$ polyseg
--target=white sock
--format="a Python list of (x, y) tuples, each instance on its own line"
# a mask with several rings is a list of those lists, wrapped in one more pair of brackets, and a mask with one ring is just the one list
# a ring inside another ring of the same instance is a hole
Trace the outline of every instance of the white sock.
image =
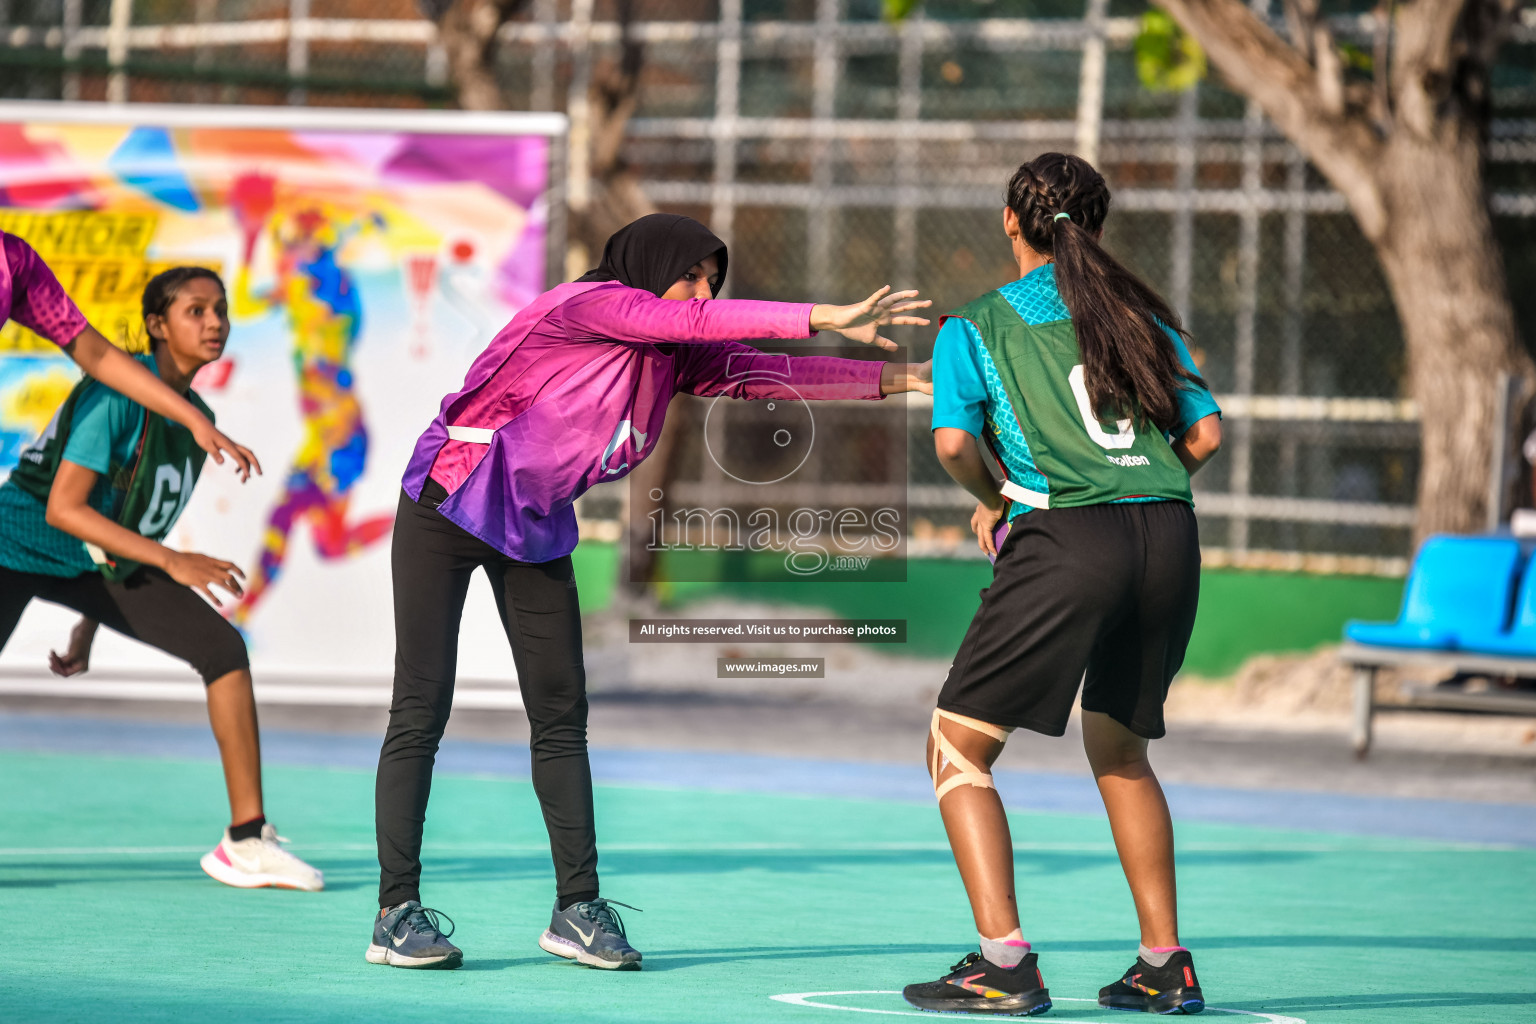
[(979, 935), (982, 956), (994, 965), (1005, 968), (1016, 967), (1031, 951), (1031, 944), (1022, 938), (1021, 929), (1016, 928), (1013, 932), (1000, 938), (992, 939)]
[(1157, 968), (1164, 967), (1174, 953), (1187, 950), (1183, 947), (1148, 947), (1143, 944), (1138, 946), (1138, 957), (1150, 966)]

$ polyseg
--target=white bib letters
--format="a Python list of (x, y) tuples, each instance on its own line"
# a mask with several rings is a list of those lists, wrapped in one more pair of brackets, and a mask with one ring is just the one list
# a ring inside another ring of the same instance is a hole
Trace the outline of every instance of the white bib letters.
[(154, 538), (163, 533), (179, 516), (193, 489), (191, 464), (189, 459), (179, 474), (175, 465), (161, 464), (156, 470), (153, 493), (148, 508), (138, 524), (138, 532), (143, 536)]
[(1131, 419), (1117, 419), (1118, 432), (1112, 435), (1106, 432), (1094, 412), (1085, 382), (1084, 366), (1078, 363), (1070, 372), (1069, 380), (1085, 427), (1090, 437), (1098, 444), (1108, 450), (1131, 448), (1136, 440)]

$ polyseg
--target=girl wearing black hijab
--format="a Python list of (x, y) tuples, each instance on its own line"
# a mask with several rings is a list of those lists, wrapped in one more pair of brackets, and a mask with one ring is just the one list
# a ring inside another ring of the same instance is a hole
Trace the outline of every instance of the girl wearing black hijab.
[(692, 218), (675, 214), (658, 213), (645, 216), (620, 229), (607, 242), (599, 266), (583, 275), (576, 283), (617, 281), (662, 297), (692, 267), (711, 254), (718, 260), (718, 279), (711, 284), (711, 297), (717, 296), (726, 276), (728, 261), (727, 246), (705, 226)]
[(367, 960), (402, 967), (458, 967), (463, 955), (439, 926), (444, 916), (420, 904), (420, 851), (433, 762), (451, 707), (459, 624), (471, 574), (482, 567), (489, 578), (512, 650), (531, 733), (532, 779), (551, 841), (558, 890), (553, 917), (538, 943), (546, 952), (604, 969), (639, 969), (641, 961), (610, 902), (599, 897), (591, 780), (586, 744), (587, 706), (578, 602), (570, 555), (578, 540), (573, 502), (593, 484), (626, 476), (656, 446), (670, 399), (677, 393), (750, 399), (875, 399), (905, 390), (931, 393), (930, 365), (763, 354), (744, 340), (806, 338), (823, 329), (890, 350), (896, 345), (878, 334), (881, 325), (925, 325), (912, 311), (931, 305), (913, 292), (880, 291), (849, 306), (718, 300), (729, 256), (723, 242), (695, 220), (659, 213), (633, 222), (610, 238), (598, 269), (545, 293), (517, 315), (471, 366), (463, 390), (449, 396), (419, 441), (404, 478), (392, 550), (397, 648), (393, 702), (376, 781), (376, 825), (381, 872), (380, 907)]

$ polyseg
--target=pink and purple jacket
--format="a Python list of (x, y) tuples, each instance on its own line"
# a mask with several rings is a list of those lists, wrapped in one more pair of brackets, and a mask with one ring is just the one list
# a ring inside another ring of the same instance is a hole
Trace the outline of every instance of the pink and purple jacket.
[(35, 250), (19, 237), (0, 232), (0, 244), (4, 258), (0, 260), (0, 323), (12, 319), (62, 347), (73, 341), (88, 324), (86, 319)]
[(670, 399), (677, 393), (750, 399), (879, 399), (882, 362), (762, 353), (742, 340), (809, 338), (811, 304), (726, 300), (666, 300), (612, 281), (563, 284), (545, 293), (518, 314), (471, 365), (462, 391), (446, 396), (436, 419), (420, 438), (402, 481), (407, 495), (417, 501), (429, 476), (449, 492), (438, 510), (452, 522), (519, 562), (545, 562), (570, 554), (579, 540), (573, 502), (594, 484), (623, 477), (655, 448)]

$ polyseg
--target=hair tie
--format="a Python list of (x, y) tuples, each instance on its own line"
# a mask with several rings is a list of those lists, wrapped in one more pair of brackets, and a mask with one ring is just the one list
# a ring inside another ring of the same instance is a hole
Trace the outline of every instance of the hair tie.
[(1053, 222), (1058, 220), (1065, 219), (1070, 220), (1070, 214), (1066, 212), (1059, 212), (1053, 216)]

